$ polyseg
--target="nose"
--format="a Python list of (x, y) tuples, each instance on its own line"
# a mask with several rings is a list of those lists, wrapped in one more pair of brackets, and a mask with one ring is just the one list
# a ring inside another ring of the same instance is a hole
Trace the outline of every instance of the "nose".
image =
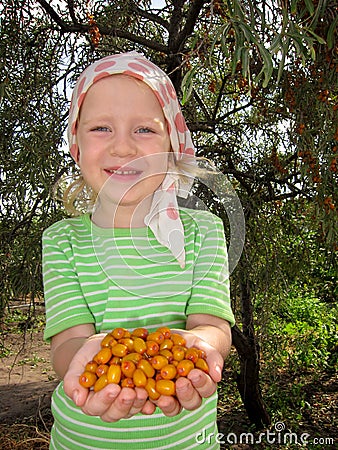
[(135, 143), (130, 135), (122, 130), (113, 133), (109, 143), (109, 152), (111, 155), (120, 157), (135, 156), (137, 153), (137, 149)]

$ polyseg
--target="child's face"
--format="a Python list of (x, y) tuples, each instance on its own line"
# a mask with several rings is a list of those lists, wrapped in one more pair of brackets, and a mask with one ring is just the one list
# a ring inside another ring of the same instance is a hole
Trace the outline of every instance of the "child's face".
[(79, 152), (77, 161), (85, 180), (98, 195), (102, 194), (104, 185), (105, 194), (109, 193), (110, 199), (122, 205), (136, 205), (146, 198), (150, 198), (153, 193), (161, 184), (167, 171), (168, 153), (170, 149), (170, 140), (166, 122), (162, 109), (153, 91), (144, 83), (127, 76), (119, 75), (114, 75), (102, 79), (93, 85), (88, 91), (81, 108), (77, 131), (77, 140)]

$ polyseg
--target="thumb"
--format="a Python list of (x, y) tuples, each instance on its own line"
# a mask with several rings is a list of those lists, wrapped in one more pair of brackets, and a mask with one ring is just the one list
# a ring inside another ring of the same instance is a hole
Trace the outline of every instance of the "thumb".
[(64, 377), (63, 384), (64, 391), (68, 397), (72, 399), (76, 406), (83, 406), (85, 403), (89, 393), (88, 389), (80, 385), (79, 380), (79, 376), (69, 370)]
[(207, 361), (209, 368), (209, 374), (213, 381), (217, 383), (221, 381), (224, 361), (221, 354), (216, 350), (214, 350), (210, 352), (210, 353), (207, 357)]

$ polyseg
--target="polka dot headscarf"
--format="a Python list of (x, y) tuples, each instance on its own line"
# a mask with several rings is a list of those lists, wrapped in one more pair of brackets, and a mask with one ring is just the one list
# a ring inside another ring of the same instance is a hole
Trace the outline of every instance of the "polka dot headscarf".
[[(78, 115), (87, 91), (94, 83), (103, 78), (115, 74), (125, 74), (145, 82), (152, 90), (156, 96), (163, 110), (167, 123), (174, 157), (177, 161), (185, 159), (190, 164), (195, 164), (195, 152), (190, 133), (188, 129), (179, 104), (175, 90), (169, 78), (161, 69), (137, 52), (130, 52), (108, 56), (95, 62), (85, 69), (79, 78), (73, 92), (69, 116), (68, 131), (69, 150), (76, 161), (79, 152), (76, 137)], [(192, 178), (188, 176), (188, 181), (183, 182), (173, 164), (169, 161), (168, 172), (160, 187), (155, 191), (149, 213), (145, 219), (145, 225), (150, 227), (158, 241), (169, 249), (182, 268), (185, 264), (184, 237), (183, 227), (178, 212), (177, 196), (186, 197), (192, 183)]]

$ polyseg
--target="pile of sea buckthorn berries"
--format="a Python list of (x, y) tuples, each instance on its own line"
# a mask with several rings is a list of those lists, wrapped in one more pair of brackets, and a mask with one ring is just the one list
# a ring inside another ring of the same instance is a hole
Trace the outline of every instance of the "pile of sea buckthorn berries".
[(157, 400), (161, 395), (176, 396), (175, 380), (180, 377), (186, 377), (193, 368), (197, 368), (208, 374), (209, 370), (204, 351), (194, 347), (187, 348), (185, 339), (179, 333), (174, 333), (167, 327), (161, 327), (152, 333), (144, 328), (139, 328), (129, 331), (123, 328), (116, 328), (105, 336), (101, 342), (101, 350), (85, 365), (85, 370), (78, 380), (83, 387), (90, 388), (97, 392), (104, 388), (107, 384), (112, 383), (118, 384), (122, 387), (134, 388), (141, 387), (146, 390), (150, 399)]

